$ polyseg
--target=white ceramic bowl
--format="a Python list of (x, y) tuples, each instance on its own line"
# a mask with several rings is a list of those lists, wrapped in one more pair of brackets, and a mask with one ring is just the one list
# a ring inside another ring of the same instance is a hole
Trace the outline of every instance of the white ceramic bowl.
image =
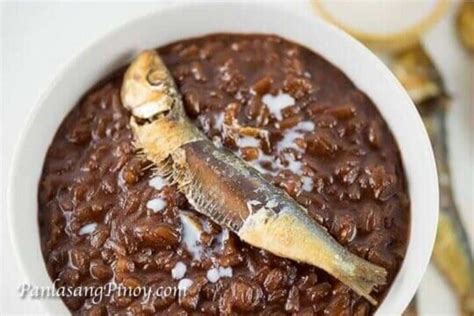
[[(399, 83), (381, 61), (360, 43), (341, 31), (310, 14), (302, 15), (280, 9), (274, 6), (232, 3), (209, 3), (196, 5), (187, 4), (158, 11), (133, 21), (114, 31), (97, 41), (73, 58), (56, 78), (36, 106), (31, 114), (16, 150), (10, 177), (8, 198), (10, 227), (18, 259), (30, 283), (34, 285), (50, 285), (51, 281), (46, 271), (41, 252), (37, 216), (37, 189), (45, 155), (55, 133), (62, 120), (84, 93), (100, 79), (126, 63), (140, 50), (160, 46), (176, 40), (218, 32), (269, 33), (276, 34), (310, 48), (338, 67), (363, 91), (372, 99), (390, 127), (399, 145), (408, 182), (411, 201), (411, 228), (407, 253), (401, 269), (385, 299), (378, 310), (377, 315), (400, 315), (414, 295), (430, 258), (436, 230), (438, 211), (438, 190), (436, 169), (431, 146), (422, 122), (413, 104)], [(49, 312), (57, 314), (68, 312), (60, 300), (43, 300)]]

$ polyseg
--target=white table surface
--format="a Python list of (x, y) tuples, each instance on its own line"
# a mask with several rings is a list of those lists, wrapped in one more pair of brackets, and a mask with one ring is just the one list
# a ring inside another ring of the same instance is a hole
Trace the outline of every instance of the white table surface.
[[(13, 252), (6, 220), (6, 194), (7, 178), (13, 150), (28, 113), (60, 68), (80, 49), (102, 35), (131, 19), (170, 4), (169, 2), (128, 2), (113, 3), (109, 1), (100, 3), (83, 2), (53, 3), (26, 2), (22, 3), (10, 2), (1, 4), (1, 112), (1, 148), (0, 163), (1, 167), (0, 250), (0, 314), (39, 314), (44, 313), (41, 302), (29, 299), (23, 300), (18, 297), (17, 286), (27, 281), (18, 268), (13, 258)], [(474, 126), (474, 105), (473, 96), (465, 92), (474, 90), (473, 65), (462, 52), (453, 34), (451, 14), (428, 34), (424, 42), (444, 75), (448, 88), (455, 99), (449, 117), (449, 141), (451, 158), (450, 162), (455, 186), (455, 196), (465, 222), (469, 223), (470, 237), (474, 242), (474, 149), (474, 140), (472, 130)], [(436, 270), (430, 266), (420, 287), (418, 303), (421, 315), (456, 315), (457, 311), (454, 299)], [(307, 1), (294, 4), (280, 2), (279, 5), (287, 5), (289, 10), (310, 10)]]

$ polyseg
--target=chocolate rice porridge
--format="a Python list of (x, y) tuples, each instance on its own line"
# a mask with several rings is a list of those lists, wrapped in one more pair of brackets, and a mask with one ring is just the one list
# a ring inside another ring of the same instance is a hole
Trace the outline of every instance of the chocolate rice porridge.
[[(194, 211), (184, 196), (164, 179), (155, 175), (149, 163), (135, 152), (128, 112), (121, 106), (120, 93), (122, 70), (90, 90), (63, 121), (48, 151), (39, 186), (39, 221), (43, 254), (50, 277), (59, 280), (57, 285), (99, 287), (112, 281), (130, 288), (186, 285), (185, 296), (153, 297), (145, 303), (142, 297), (111, 295), (94, 304), (92, 297), (71, 297), (62, 299), (73, 314), (99, 315), (114, 314), (151, 314), (174, 315), (202, 314), (319, 315), (371, 315), (377, 309), (339, 281), (318, 268), (279, 257), (241, 242), (237, 236)], [(401, 265), (406, 251), (410, 221), (410, 204), (399, 150), (392, 134), (371, 100), (338, 69), (310, 50), (275, 36), (257, 35), (217, 34), (173, 43), (158, 50), (173, 75), (182, 94), (187, 113), (216, 145), (227, 147), (258, 170), (275, 185), (283, 189), (298, 202), (343, 245), (357, 255), (385, 268), (389, 272), (387, 285), (376, 289), (373, 296), (380, 302), (386, 294)], [(269, 131), (269, 141), (235, 135), (226, 127), (236, 121), (242, 126), (258, 127)]]

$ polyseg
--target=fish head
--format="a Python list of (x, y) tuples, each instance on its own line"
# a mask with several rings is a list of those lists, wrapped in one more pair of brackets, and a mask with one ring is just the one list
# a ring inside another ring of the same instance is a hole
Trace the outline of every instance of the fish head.
[(179, 100), (179, 95), (172, 77), (163, 61), (155, 50), (145, 50), (136, 57), (125, 73), (121, 91), (121, 98), (123, 106), (129, 110), (134, 118), (146, 120), (151, 120), (161, 115), (165, 115), (173, 110), (174, 108), (179, 107), (177, 100)]

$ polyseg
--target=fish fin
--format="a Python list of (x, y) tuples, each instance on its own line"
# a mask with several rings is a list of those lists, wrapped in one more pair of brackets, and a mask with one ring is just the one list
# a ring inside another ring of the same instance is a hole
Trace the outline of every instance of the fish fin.
[(238, 232), (239, 225), (235, 224), (230, 217), (226, 216), (227, 212), (222, 212), (220, 204), (214, 197), (209, 194), (205, 194), (209, 191), (204, 189), (202, 184), (195, 175), (191, 173), (189, 168), (181, 168), (171, 167), (174, 165), (171, 158), (169, 164), (170, 168), (166, 167), (170, 181), (177, 184), (180, 191), (184, 193), (188, 200), (194, 208), (218, 224), (230, 228), (233, 232)]
[(169, 157), (159, 162), (161, 163), (154, 163), (153, 173), (155, 176), (159, 176), (163, 178), (168, 182), (170, 186), (176, 185), (177, 183), (176, 179), (173, 176), (173, 170), (172, 161), (171, 157)]

